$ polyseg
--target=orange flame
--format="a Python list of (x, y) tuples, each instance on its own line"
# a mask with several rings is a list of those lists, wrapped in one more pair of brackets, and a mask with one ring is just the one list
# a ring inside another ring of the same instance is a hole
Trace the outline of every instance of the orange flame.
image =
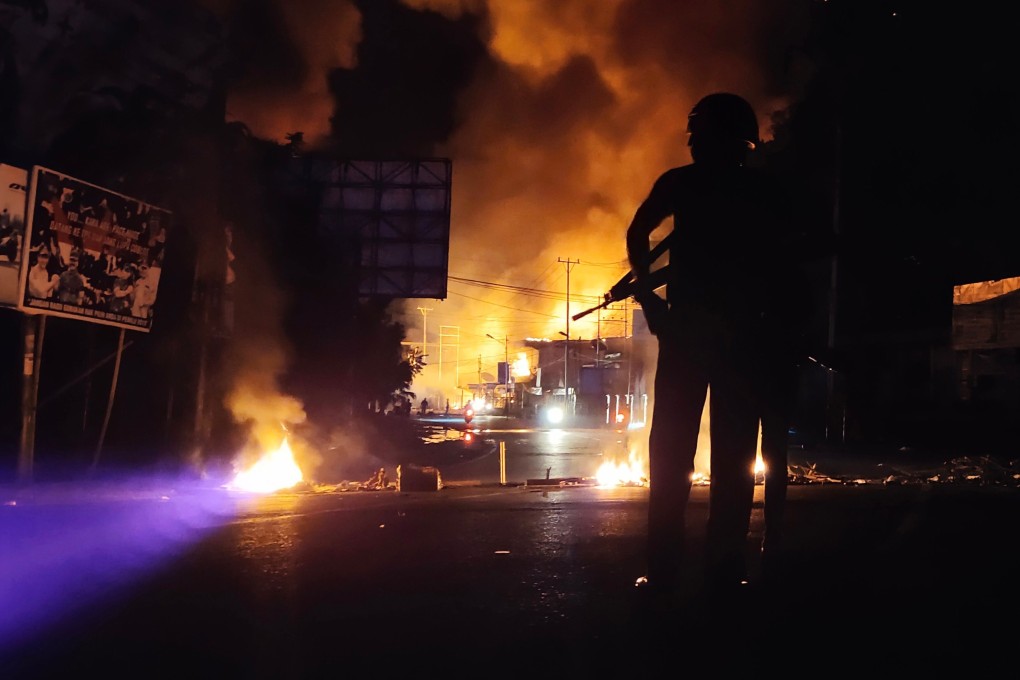
[(600, 466), (595, 476), (598, 485), (603, 487), (622, 486), (643, 486), (648, 484), (648, 473), (643, 462), (639, 460), (636, 452), (630, 452), (628, 460), (619, 462), (607, 461)]
[(303, 480), (302, 471), (295, 461), (288, 440), (284, 438), (279, 448), (264, 455), (250, 467), (237, 473), (228, 488), (255, 493), (269, 493), (294, 487)]

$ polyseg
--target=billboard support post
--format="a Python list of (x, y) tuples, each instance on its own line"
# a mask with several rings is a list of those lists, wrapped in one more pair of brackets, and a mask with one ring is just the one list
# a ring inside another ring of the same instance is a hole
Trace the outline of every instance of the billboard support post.
[(18, 463), (18, 482), (31, 483), (34, 475), (34, 447), (41, 352), (44, 338), (46, 315), (24, 314), (22, 321), (22, 332), (24, 355), (22, 381), (22, 423)]
[(124, 346), (125, 344), (125, 329), (120, 327), (116, 355), (108, 400), (101, 431), (94, 454), (90, 470), (94, 472), (97, 467), (104, 443), (114, 402), (119, 379), (119, 374)]

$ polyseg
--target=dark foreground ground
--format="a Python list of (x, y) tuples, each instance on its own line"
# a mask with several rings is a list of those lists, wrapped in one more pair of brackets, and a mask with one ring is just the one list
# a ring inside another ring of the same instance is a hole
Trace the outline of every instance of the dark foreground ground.
[[(788, 576), (771, 590), (758, 586), (756, 562), (743, 599), (725, 607), (702, 597), (699, 564), (690, 563), (681, 594), (667, 602), (641, 602), (632, 583), (641, 574), (647, 488), (543, 485), (452, 486), (436, 491), (306, 491), (258, 498), (235, 495), (213, 485), (166, 480), (6, 489), (0, 512), (3, 564), (0, 576), (0, 678), (120, 678), (519, 677), (661, 677), (742, 667), (816, 677), (962, 670), (984, 678), (1015, 665), (1020, 591), (1017, 584), (1020, 506), (1019, 478), (999, 466), (992, 476), (975, 467), (952, 474), (830, 480), (818, 472), (790, 488)], [(695, 551), (703, 541), (708, 489), (699, 485), (692, 498), (690, 525)], [(761, 503), (756, 503), (750, 546), (761, 534)]]

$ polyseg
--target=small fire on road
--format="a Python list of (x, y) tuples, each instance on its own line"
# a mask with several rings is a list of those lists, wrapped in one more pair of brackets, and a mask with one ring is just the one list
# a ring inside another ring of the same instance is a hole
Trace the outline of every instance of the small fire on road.
[(627, 486), (643, 486), (648, 484), (648, 473), (644, 462), (640, 461), (638, 455), (632, 451), (626, 461), (606, 461), (599, 468), (595, 476), (598, 485), (604, 487)]
[(759, 444), (759, 449), (756, 454), (756, 458), (752, 470), (757, 484), (758, 483), (763, 483), (766, 469)]
[[(649, 482), (649, 474), (646, 462), (641, 460), (639, 455), (632, 451), (629, 455), (627, 461), (606, 461), (599, 468), (595, 476), (598, 486), (606, 487), (627, 486), (647, 486)], [(753, 468), (756, 485), (763, 483), (766, 469), (759, 446)], [(706, 471), (695, 470), (691, 475), (692, 484), (697, 486), (710, 484), (710, 476)]]
[(294, 459), (288, 440), (284, 438), (278, 449), (265, 454), (249, 467), (238, 472), (227, 487), (231, 489), (255, 493), (269, 493), (291, 488), (303, 481), (303, 473)]

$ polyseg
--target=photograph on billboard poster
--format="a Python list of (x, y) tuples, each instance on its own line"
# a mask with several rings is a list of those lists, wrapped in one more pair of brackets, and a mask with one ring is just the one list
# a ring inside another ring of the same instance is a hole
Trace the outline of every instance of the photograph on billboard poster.
[(28, 179), (28, 170), (0, 163), (0, 305), (4, 306), (17, 307), (19, 298), (21, 252), (24, 237), (26, 190)]
[(78, 319), (144, 331), (150, 331), (172, 213), (163, 209), (46, 168), (36, 167), (32, 170), (27, 205), (28, 215), (19, 292), (19, 308), (25, 311)]

